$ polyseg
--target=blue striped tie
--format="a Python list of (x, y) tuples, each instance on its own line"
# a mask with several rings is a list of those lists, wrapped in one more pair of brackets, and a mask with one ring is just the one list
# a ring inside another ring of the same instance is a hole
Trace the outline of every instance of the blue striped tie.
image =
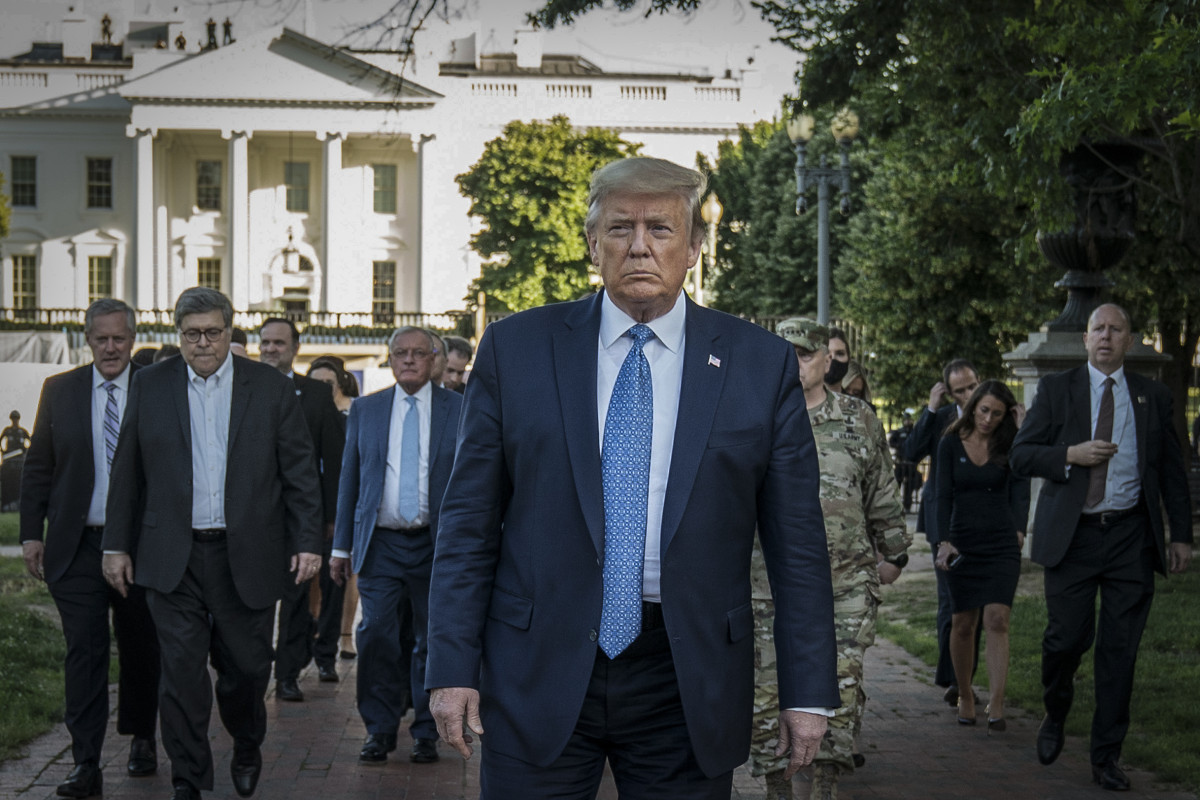
[(104, 437), (107, 466), (110, 472), (119, 436), (120, 421), (115, 393), (116, 384), (110, 381), (106, 381), (102, 385), (107, 392), (107, 398), (104, 413)]
[(603, 602), (599, 644), (609, 658), (615, 658), (637, 638), (641, 628), (642, 582), (647, 516), (653, 421), (653, 389), (649, 363), (642, 348), (654, 334), (647, 326), (638, 323), (627, 332), (635, 340), (617, 376), (606, 418), (602, 455), (602, 475), (605, 517), (605, 535), (603, 577)]
[(420, 447), (419, 414), (414, 395), (405, 398), (409, 406), (403, 422), (401, 448), (399, 514), (410, 524), (419, 516), (419, 497)]

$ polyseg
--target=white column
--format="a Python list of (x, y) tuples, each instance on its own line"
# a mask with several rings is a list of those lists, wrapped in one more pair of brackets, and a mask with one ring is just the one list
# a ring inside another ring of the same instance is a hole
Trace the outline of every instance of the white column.
[(329, 286), (335, 275), (346, 274), (341, 269), (335, 269), (335, 259), (339, 268), (344, 252), (339, 236), (341, 215), (339, 209), (344, 200), (340, 185), (342, 166), (342, 144), (344, 133), (326, 132), (323, 144), (322, 221), (322, 250), (320, 255), (322, 274), (320, 296), (312, 299), (316, 302), (313, 311), (329, 311)]
[(154, 256), (156, 267), (156, 286), (155, 307), (159, 309), (172, 308), (177, 296), (184, 287), (177, 287), (178, 280), (177, 271), (171, 257), (170, 246), (170, 220), (167, 201), (169, 186), (168, 174), (171, 169), (169, 135), (159, 135), (156, 140), (156, 160), (157, 166), (154, 184), (156, 201), (153, 209), (155, 230), (154, 245)]
[(135, 140), (134, 182), (135, 212), (133, 259), (133, 287), (132, 304), (138, 309), (156, 309), (156, 276), (154, 252), (154, 130), (136, 129), (133, 133)]
[(229, 179), (229, 221), (228, 252), (230, 271), (230, 299), (235, 310), (241, 311), (248, 309), (250, 275), (249, 252), (249, 231), (248, 146), (249, 133), (245, 131), (229, 131), (222, 134), (229, 140), (228, 151)]

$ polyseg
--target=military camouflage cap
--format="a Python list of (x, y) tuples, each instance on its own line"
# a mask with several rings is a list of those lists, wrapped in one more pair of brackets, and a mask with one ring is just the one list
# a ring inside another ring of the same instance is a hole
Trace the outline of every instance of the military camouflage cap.
[(829, 334), (829, 328), (813, 319), (805, 317), (793, 317), (780, 322), (775, 329), (778, 334), (793, 345), (809, 351), (814, 351), (828, 346)]

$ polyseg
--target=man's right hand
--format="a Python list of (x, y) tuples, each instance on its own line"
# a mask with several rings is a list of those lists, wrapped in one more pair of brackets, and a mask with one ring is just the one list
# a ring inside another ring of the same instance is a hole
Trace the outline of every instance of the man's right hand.
[(1118, 449), (1116, 444), (1103, 440), (1098, 439), (1088, 441), (1069, 447), (1067, 451), (1067, 460), (1068, 464), (1087, 467), (1092, 467), (1109, 460), (1115, 455)]
[(332, 556), (329, 562), (329, 572), (332, 579), (338, 586), (344, 586), (350, 577), (351, 571), (349, 559)]
[(482, 724), (479, 714), (480, 698), (478, 690), (462, 687), (446, 687), (431, 690), (429, 703), (431, 712), (436, 722), (440, 738), (467, 759), (472, 755), (473, 749), (469, 746), (473, 738), (466, 728), (478, 736), (484, 733)]
[(936, 411), (941, 406), (947, 395), (947, 387), (944, 382), (940, 381), (933, 385), (931, 389), (927, 406), (930, 412)]
[(45, 581), (44, 570), (44, 543), (36, 540), (29, 540), (22, 543), (22, 555), (27, 570), (31, 576), (40, 581)]
[(104, 554), (102, 561), (102, 572), (109, 585), (123, 597), (128, 597), (128, 588), (133, 582), (133, 570), (131, 557), (127, 554), (121, 553), (114, 554)]

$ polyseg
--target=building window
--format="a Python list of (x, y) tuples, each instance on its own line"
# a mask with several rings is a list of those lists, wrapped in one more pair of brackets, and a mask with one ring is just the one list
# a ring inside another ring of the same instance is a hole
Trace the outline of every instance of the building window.
[(393, 164), (375, 164), (371, 166), (374, 174), (374, 212), (379, 213), (395, 214), (397, 209), (397, 167)]
[(111, 297), (113, 292), (113, 260), (111, 256), (91, 256), (88, 261), (89, 269), (89, 304), (99, 299)]
[(113, 205), (113, 167), (111, 158), (87, 158), (87, 181), (86, 192), (88, 208), (106, 208), (111, 209)]
[(197, 285), (199, 286), (221, 291), (221, 258), (200, 258), (197, 262)]
[(36, 255), (13, 255), (12, 259), (13, 269), (13, 306), (16, 319), (29, 319), (37, 306), (37, 280)]
[(294, 212), (309, 212), (309, 164), (305, 162), (285, 162), (286, 210)]
[(28, 156), (12, 156), (10, 162), (10, 185), (11, 205), (15, 207), (19, 206), (32, 207), (37, 205), (36, 169), (37, 165), (36, 157)]
[(201, 160), (196, 162), (196, 205), (197, 209), (219, 211), (221, 207), (222, 181), (222, 161)]
[(374, 261), (373, 266), (373, 304), (372, 308), (374, 319), (377, 324), (388, 325), (392, 324), (395, 317), (396, 305), (396, 265), (394, 261)]

